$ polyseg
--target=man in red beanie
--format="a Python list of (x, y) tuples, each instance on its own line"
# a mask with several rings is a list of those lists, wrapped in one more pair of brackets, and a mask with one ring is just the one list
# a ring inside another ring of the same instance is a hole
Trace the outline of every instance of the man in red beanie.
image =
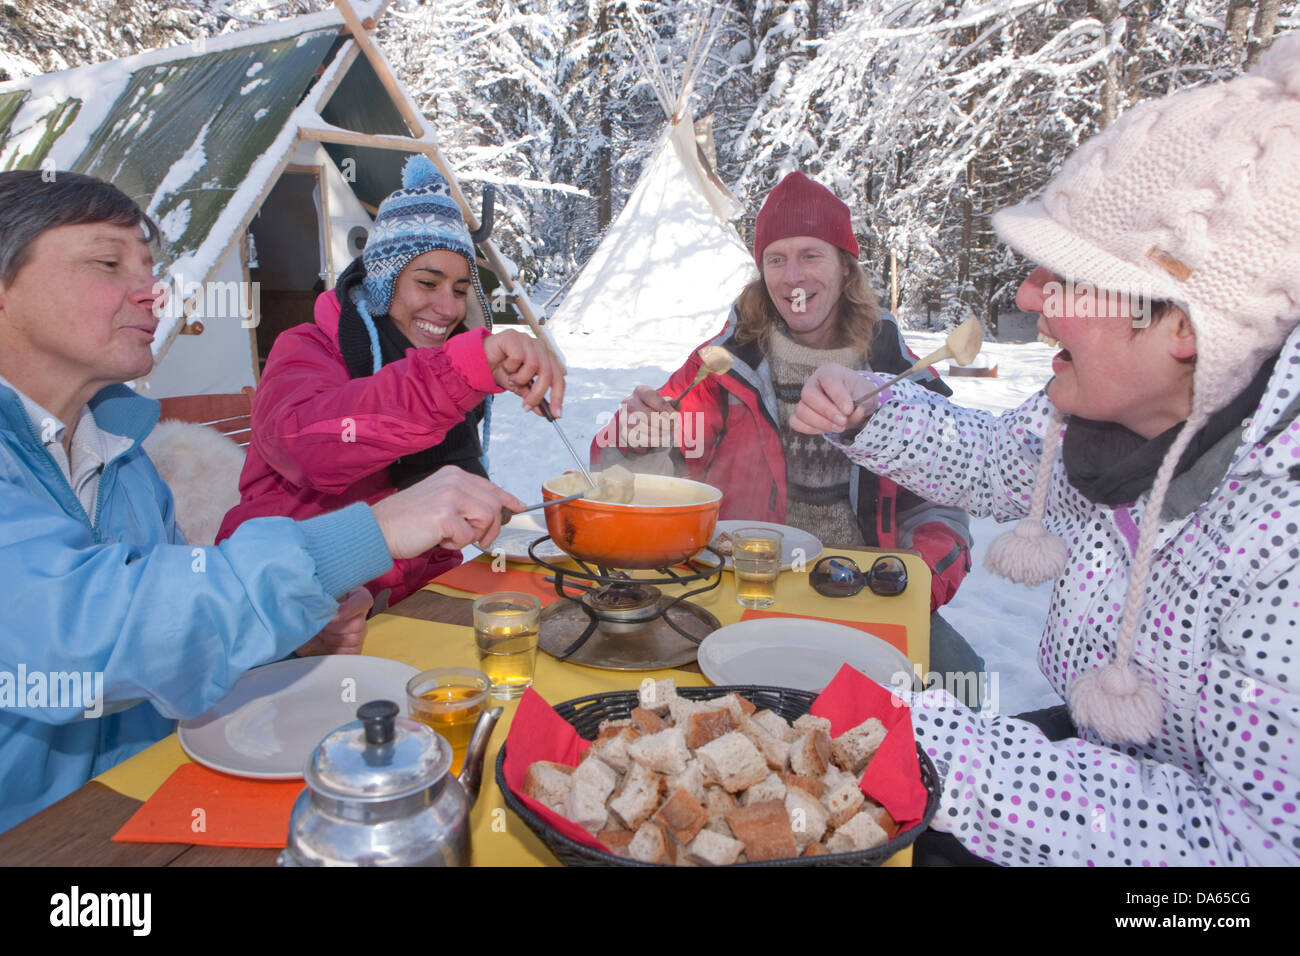
[[(639, 386), (592, 444), (592, 464), (625, 463), (635, 471), (680, 474), (723, 489), (720, 518), (777, 522), (798, 527), (836, 545), (916, 549), (932, 569), (931, 611), (949, 602), (970, 567), (969, 515), (957, 509), (936, 505), (852, 463), (820, 437), (799, 434), (787, 424), (808, 376), (825, 361), (896, 375), (915, 362), (891, 316), (881, 313), (862, 265), (848, 207), (823, 186), (796, 171), (786, 176), (769, 194), (757, 218), (753, 252), (761, 274), (743, 289), (723, 330), (706, 344), (724, 347), (735, 359), (729, 374), (709, 376), (684, 397), (680, 412), (695, 425), (692, 443), (660, 442), (627, 423), (662, 420), (673, 411), (666, 399), (684, 393), (701, 366), (697, 348), (662, 388)], [(982, 660), (936, 615), (932, 629), (933, 669), (965, 673), (982, 670)], [(932, 371), (920, 383), (946, 396), (952, 393)]]

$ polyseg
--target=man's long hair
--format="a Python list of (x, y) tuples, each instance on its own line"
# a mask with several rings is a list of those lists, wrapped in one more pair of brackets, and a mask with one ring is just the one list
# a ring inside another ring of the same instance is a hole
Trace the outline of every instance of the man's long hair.
[[(871, 343), (879, 317), (879, 307), (865, 270), (855, 257), (843, 250), (837, 249), (840, 261), (849, 270), (841, 291), (836, 314), (837, 335), (833, 347), (851, 347), (858, 352), (864, 365), (869, 361)], [(783, 320), (768, 291), (762, 273), (740, 293), (736, 304), (737, 318), (736, 340), (741, 343), (757, 342), (763, 354), (770, 354), (771, 334)]]

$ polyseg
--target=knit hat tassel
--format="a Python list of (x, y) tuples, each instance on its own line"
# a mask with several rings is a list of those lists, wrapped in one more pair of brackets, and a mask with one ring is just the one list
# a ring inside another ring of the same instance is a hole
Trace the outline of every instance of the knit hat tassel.
[(1194, 411), (1177, 436), (1158, 469), (1142, 519), (1130, 574), (1126, 602), (1118, 633), (1114, 660), (1104, 667), (1077, 675), (1069, 685), (1070, 713), (1076, 725), (1092, 728), (1106, 741), (1115, 744), (1144, 744), (1154, 738), (1161, 728), (1163, 707), (1160, 695), (1152, 683), (1144, 679), (1129, 665), (1155, 549), (1155, 540), (1166, 495), (1176, 467), (1191, 440), (1205, 423), (1207, 416), (1203, 411)]
[(1047, 530), (1042, 521), (1051, 471), (1054, 465), (1063, 427), (1064, 416), (1054, 409), (1048, 424), (1039, 465), (1036, 474), (1030, 513), (1011, 530), (1002, 534), (991, 542), (985, 558), (985, 567), (992, 572), (1015, 582), (1033, 587), (1059, 577), (1066, 567), (1068, 549), (1064, 541)]
[(1077, 724), (1092, 728), (1106, 741), (1114, 743), (1145, 743), (1154, 737), (1160, 728), (1163, 709), (1161, 698), (1154, 685), (1141, 679), (1128, 664), (1126, 655), (1122, 664), (1118, 659), (1103, 667), (1077, 676), (1070, 685), (1069, 695), (1071, 715)]

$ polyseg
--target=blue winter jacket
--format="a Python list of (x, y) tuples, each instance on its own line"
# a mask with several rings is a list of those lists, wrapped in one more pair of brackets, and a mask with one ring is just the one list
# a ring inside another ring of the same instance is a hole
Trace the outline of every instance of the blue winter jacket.
[(278, 517), (251, 521), (218, 547), (187, 546), (174, 521), (172, 496), (140, 445), (158, 419), (159, 404), (119, 385), (104, 389), (89, 403), (97, 424), (104, 431), (134, 439), (131, 447), (106, 463), (101, 476), (93, 525), (57, 464), (46, 451), (14, 390), (0, 386), (0, 663), (0, 832), (173, 731), (174, 720), (196, 716), (220, 700), (247, 669), (285, 656), (328, 623), (337, 610), (336, 597), (391, 568), (391, 559), (368, 506), (360, 505), (303, 522)]

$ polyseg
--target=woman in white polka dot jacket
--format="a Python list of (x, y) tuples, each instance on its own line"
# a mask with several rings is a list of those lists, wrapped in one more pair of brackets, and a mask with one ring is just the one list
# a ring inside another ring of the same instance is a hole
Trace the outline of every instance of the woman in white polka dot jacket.
[(1057, 581), (1038, 657), (1042, 671), (1068, 702), (1077, 735), (1056, 741), (1027, 721), (967, 710), (939, 690), (911, 696), (915, 733), (943, 775), (942, 803), (933, 824), (977, 856), (997, 863), (1085, 865), (1296, 864), (1300, 856), (1300, 354), (1300, 34), (1280, 38), (1247, 76), (1140, 104), (1073, 154), (1039, 200), (1003, 211), (993, 221), (1003, 240), (1038, 264), (1016, 297), (1022, 309), (1040, 313), (1039, 331), (1061, 344), (1047, 389), (1001, 417), (960, 407), (907, 382), (854, 410), (872, 384), (857, 373), (825, 365), (809, 379), (792, 423), (807, 433), (824, 433), (854, 460), (931, 500), (1021, 523), (989, 548), (989, 567), (1023, 582)]

